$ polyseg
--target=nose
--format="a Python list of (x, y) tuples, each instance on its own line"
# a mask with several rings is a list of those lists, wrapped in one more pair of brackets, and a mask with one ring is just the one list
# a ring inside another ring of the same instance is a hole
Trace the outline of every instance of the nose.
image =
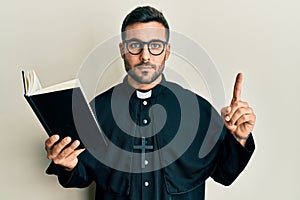
[(140, 57), (141, 61), (146, 62), (150, 61), (151, 52), (150, 54), (147, 44), (144, 44), (144, 46), (141, 53), (140, 52)]

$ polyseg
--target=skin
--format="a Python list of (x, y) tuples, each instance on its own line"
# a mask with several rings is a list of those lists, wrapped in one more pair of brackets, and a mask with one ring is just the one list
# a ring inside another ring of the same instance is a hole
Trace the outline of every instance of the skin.
[[(124, 44), (120, 42), (119, 46), (121, 57), (123, 58), (126, 70), (128, 74), (128, 82), (133, 88), (141, 90), (148, 90), (154, 87), (162, 81), (162, 73), (164, 69), (165, 61), (170, 57), (170, 45), (168, 44), (162, 54), (158, 56), (153, 56), (146, 47), (139, 55), (131, 55), (126, 49)], [(242, 138), (246, 138), (250, 133), (253, 130), (256, 118), (252, 108), (250, 108), (247, 102), (241, 101), (242, 79), (242, 75), (240, 72), (236, 78), (234, 87), (232, 100), (229, 106), (224, 107), (221, 112), (225, 125), (233, 135)], [(71, 143), (71, 138), (69, 137), (64, 138), (59, 142), (59, 135), (54, 135), (45, 140), (45, 148), (47, 152), (47, 158), (51, 160), (56, 164), (63, 166), (68, 171), (72, 170), (78, 163), (78, 156), (86, 149), (75, 149), (79, 146), (80, 142), (77, 140)], [(149, 22), (145, 23), (135, 23), (126, 27), (126, 39), (136, 38), (142, 41), (149, 41), (153, 39), (158, 39), (166, 41), (166, 34), (164, 26), (160, 23), (156, 22)], [(246, 140), (236, 139), (240, 144), (244, 146), (246, 145)]]
[[(233, 96), (230, 105), (223, 108), (222, 108), (221, 112), (222, 118), (223, 116), (225, 126), (229, 129), (232, 134), (240, 138), (245, 138), (250, 134), (254, 127), (256, 119), (256, 115), (255, 115), (253, 110), (249, 105), (248, 103), (241, 100), (242, 83), (242, 79), (243, 79), (242, 73), (239, 73), (236, 78), (233, 91)], [(246, 140), (236, 139), (241, 143), (241, 145), (245, 146), (246, 144)]]
[[(162, 78), (162, 74), (165, 65), (165, 61), (169, 58), (170, 52), (170, 44), (167, 45), (164, 51), (161, 55), (157, 56), (153, 56), (148, 50), (145, 45), (142, 52), (138, 55), (132, 55), (128, 53), (126, 48), (124, 44), (120, 43), (119, 45), (121, 57), (123, 58), (126, 70), (128, 74), (128, 81), (130, 85), (136, 89), (145, 90), (151, 89), (161, 82)], [(159, 39), (163, 41), (167, 40), (164, 26), (160, 23), (156, 22), (149, 22), (147, 23), (135, 23), (127, 26), (126, 31), (126, 39), (136, 38), (142, 41), (149, 41), (153, 39)]]

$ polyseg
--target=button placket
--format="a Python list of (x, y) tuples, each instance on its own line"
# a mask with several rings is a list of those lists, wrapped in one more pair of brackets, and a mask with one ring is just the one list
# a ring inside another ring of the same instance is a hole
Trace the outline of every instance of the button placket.
[(141, 99), (140, 104), (141, 113), (140, 117), (142, 118), (140, 118), (142, 126), (143, 125), (148, 125), (150, 122), (150, 120), (147, 115), (148, 115), (149, 109), (150, 101), (149, 99), (145, 100), (147, 99)]

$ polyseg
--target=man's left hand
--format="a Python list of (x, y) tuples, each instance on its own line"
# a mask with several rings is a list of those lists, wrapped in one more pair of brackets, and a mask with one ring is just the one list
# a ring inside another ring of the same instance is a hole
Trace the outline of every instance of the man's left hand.
[(233, 97), (230, 105), (226, 107), (223, 108), (221, 112), (223, 117), (224, 123), (227, 128), (242, 145), (244, 146), (246, 142), (246, 140), (253, 129), (255, 124), (256, 118), (256, 114), (255, 116), (253, 109), (248, 106), (250, 105), (246, 102), (241, 101), (242, 79), (242, 73), (239, 73), (236, 78), (235, 84), (234, 86)]

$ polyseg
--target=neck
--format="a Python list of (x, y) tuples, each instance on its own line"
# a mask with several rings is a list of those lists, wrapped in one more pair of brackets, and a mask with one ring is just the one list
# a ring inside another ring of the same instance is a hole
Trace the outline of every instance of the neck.
[(129, 76), (128, 77), (128, 81), (129, 85), (136, 89), (141, 90), (149, 90), (153, 88), (157, 85), (162, 81), (162, 75), (160, 75), (156, 80), (148, 84), (143, 84), (138, 82), (131, 78), (133, 77)]

